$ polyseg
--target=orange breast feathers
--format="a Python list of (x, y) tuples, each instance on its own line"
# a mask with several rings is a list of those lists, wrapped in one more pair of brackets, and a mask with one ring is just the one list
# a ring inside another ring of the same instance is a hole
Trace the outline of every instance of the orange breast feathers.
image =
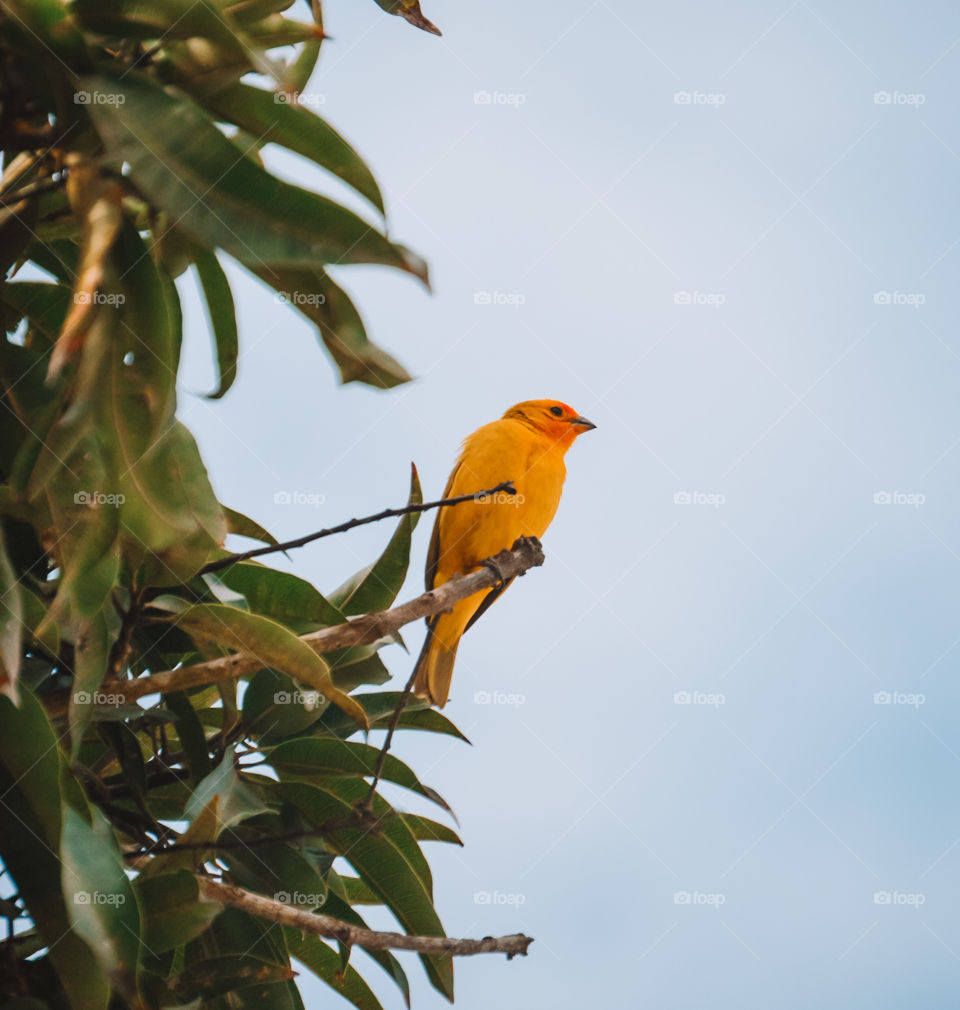
[[(440, 509), (435, 522), (427, 559), (426, 588), (439, 586), (454, 576), (476, 570), (485, 559), (510, 546), (521, 536), (543, 537), (558, 508), (566, 472), (564, 454), (578, 435), (596, 427), (566, 404), (553, 400), (532, 400), (513, 406), (498, 420), (483, 426), (466, 438), (443, 496), (447, 498), (485, 490), (512, 480), (517, 495), (500, 494), (490, 499)], [(510, 584), (482, 591), (457, 603), (451, 612), (428, 619), (428, 633), (416, 667), (415, 693), (441, 708), (448, 699), (456, 653), (461, 636)]]

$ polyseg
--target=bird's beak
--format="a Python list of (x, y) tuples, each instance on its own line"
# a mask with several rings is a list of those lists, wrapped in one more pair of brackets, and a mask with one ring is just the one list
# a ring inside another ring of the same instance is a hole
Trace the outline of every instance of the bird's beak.
[(596, 425), (584, 417), (582, 416), (578, 416), (570, 421), (571, 424), (586, 431), (591, 430), (596, 428)]

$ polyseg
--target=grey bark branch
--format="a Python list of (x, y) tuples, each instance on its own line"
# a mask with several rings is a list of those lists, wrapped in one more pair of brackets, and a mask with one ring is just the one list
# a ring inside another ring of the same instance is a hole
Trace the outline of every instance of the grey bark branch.
[[(519, 538), (510, 549), (504, 550), (485, 561), (490, 564), (469, 574), (455, 577), (442, 585), (387, 611), (361, 616), (338, 625), (301, 636), (302, 640), (320, 655), (355, 645), (372, 644), (416, 620), (449, 610), (462, 599), (526, 573), (529, 569), (543, 564), (544, 556), (539, 541), (534, 538)], [(222, 682), (254, 672), (264, 666), (263, 661), (251, 653), (241, 652), (170, 671), (162, 672), (130, 680), (105, 682), (98, 692), (114, 695), (119, 704), (130, 703), (146, 695), (183, 690), (197, 686)]]
[(435, 956), (463, 956), (484, 953), (504, 953), (509, 959), (518, 955), (526, 955), (533, 938), (518, 934), (494, 938), (470, 939), (409, 935), (371, 930), (338, 920), (323, 914), (296, 908), (230, 884), (198, 875), (199, 893), (201, 898), (239, 908), (251, 914), (307, 933), (332, 939), (369, 950), (408, 950)]

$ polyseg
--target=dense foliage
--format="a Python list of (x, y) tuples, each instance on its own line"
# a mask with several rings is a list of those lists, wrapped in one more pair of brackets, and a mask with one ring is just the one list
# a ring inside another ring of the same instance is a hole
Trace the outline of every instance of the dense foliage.
[[(443, 936), (421, 840), (459, 841), (448, 826), (394, 809), (377, 791), (364, 811), (377, 752), (356, 734), (389, 718), (399, 692), (370, 690), (390, 679), (375, 644), (321, 657), (296, 636), (390, 606), (406, 574), (415, 516), (403, 516), (379, 559), (327, 595), (291, 574), (249, 560), (206, 574), (203, 567), (224, 556), (227, 532), (275, 542), (258, 524), (217, 502), (191, 433), (175, 417), (182, 320), (176, 278), (195, 271), (209, 309), (222, 397), (237, 375), (238, 339), (233, 297), (219, 257), (225, 254), (249, 270), (311, 320), (344, 379), (386, 388), (408, 378), (400, 364), (368, 339), (356, 307), (325, 270), (329, 264), (379, 263), (427, 280), (422, 261), (384, 235), (380, 190), (364, 163), (331, 126), (296, 100), (314, 69), (324, 36), (317, 2), (300, 22), (282, 14), (287, 0), (6, 0), (0, 7), (0, 309), (6, 339), (0, 342), (0, 858), (0, 914), (13, 924), (0, 944), (0, 996), (25, 1008), (173, 1007), (300, 1008), (291, 957), (359, 1008), (380, 1006), (346, 949), (200, 898), (196, 874), (214, 874), (260, 894), (361, 925), (358, 905), (385, 905), (407, 933)], [(126, 703), (117, 687), (127, 679), (200, 662), (239, 649), (253, 652), (263, 667), (249, 676)], [(369, 203), (369, 221), (326, 196), (280, 181), (264, 167), (259, 149), (276, 144), (325, 168)], [(383, 767), (383, 780), (447, 806), (392, 754)], [(412, 705), (401, 717), (400, 728), (459, 735), (442, 715)], [(451, 959), (424, 956), (429, 982), (452, 999)], [(408, 999), (409, 984), (395, 956), (371, 954)], [(431, 31), (415, 3), (378, 1), (383, 8)]]

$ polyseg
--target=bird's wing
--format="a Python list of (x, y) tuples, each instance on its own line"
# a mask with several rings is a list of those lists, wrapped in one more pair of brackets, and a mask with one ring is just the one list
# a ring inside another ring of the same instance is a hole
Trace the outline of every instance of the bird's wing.
[[(438, 512), (434, 524), (428, 550), (425, 577), (425, 586), (428, 591), (434, 588), (434, 583), (436, 575), (439, 557), (440, 523), (441, 508)], [(454, 485), (455, 479), (463, 463), (458, 461), (450, 475), (442, 496), (445, 499), (451, 496), (451, 491)]]
[(510, 578), (499, 586), (492, 589), (484, 598), (475, 612), (467, 623), (464, 629), (464, 634), (510, 585), (514, 579)]

